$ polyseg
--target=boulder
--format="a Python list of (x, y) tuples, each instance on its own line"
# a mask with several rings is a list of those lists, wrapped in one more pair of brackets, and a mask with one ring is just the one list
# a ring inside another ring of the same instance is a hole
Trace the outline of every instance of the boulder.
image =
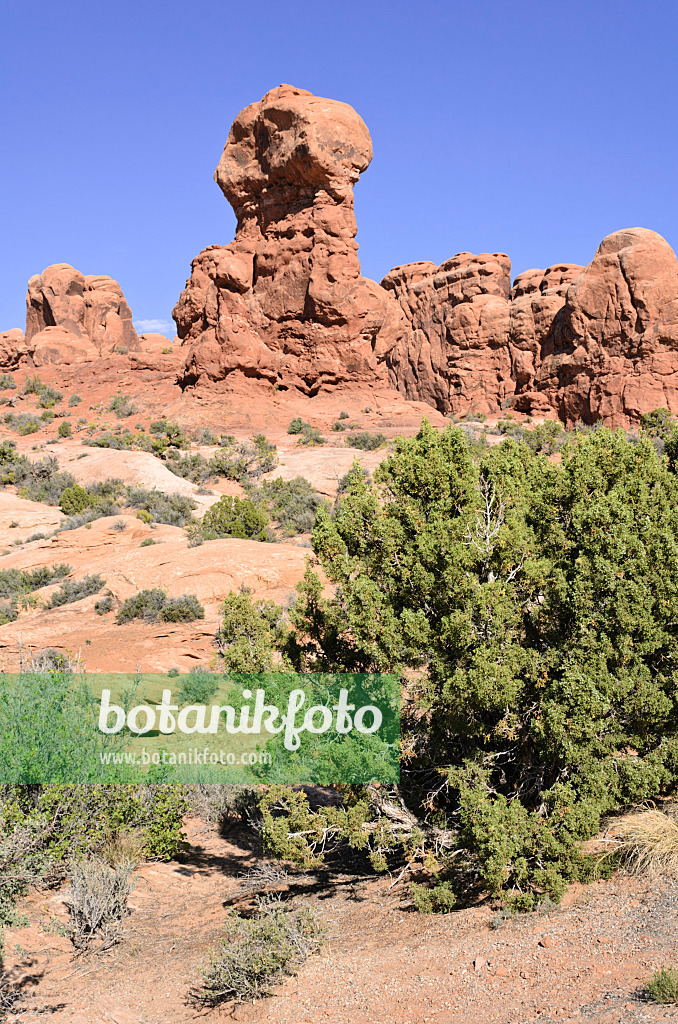
[(371, 138), (363, 121), (350, 106), (284, 84), (243, 110), (233, 124), (214, 177), (238, 217), (235, 240), (229, 246), (211, 245), (193, 260), (191, 276), (173, 312), (179, 338), (188, 349), (182, 379), (183, 386), (204, 380), (219, 381), (236, 372), (310, 394), (343, 381), (388, 383), (387, 355), (408, 329), (397, 302), (376, 283), (360, 276), (352, 188), (372, 158)]
[(27, 351), (24, 334), (21, 329), (12, 329), (0, 333), (0, 366), (3, 370), (16, 368), (23, 359), (24, 361)]
[(47, 328), (60, 328), (69, 334), (90, 342), (98, 356), (109, 354), (117, 348), (139, 349), (138, 337), (132, 323), (132, 314), (118, 282), (107, 276), (84, 275), (68, 264), (57, 264), (47, 267), (41, 274), (33, 276), (28, 282), (26, 332), (27, 343)]
[(44, 366), (49, 364), (66, 365), (93, 361), (99, 357), (99, 352), (89, 339), (60, 327), (46, 327), (32, 337), (28, 345), (28, 357), (29, 363), (36, 367)]

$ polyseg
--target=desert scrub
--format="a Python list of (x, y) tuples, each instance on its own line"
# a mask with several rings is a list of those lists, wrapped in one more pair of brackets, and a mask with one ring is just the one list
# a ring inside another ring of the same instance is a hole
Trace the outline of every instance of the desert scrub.
[(369, 451), (376, 450), (387, 443), (387, 439), (383, 433), (374, 434), (369, 432), (363, 432), (350, 435), (346, 438), (346, 445), (358, 449)]
[(43, 385), (38, 394), (38, 405), (45, 409), (50, 409), (52, 408), (63, 399), (63, 394), (48, 385)]
[(58, 437), (63, 438), (72, 438), (72, 427), (70, 421), (65, 420), (60, 423), (57, 431)]
[(98, 574), (90, 574), (79, 580), (66, 580), (62, 585), (59, 590), (52, 594), (48, 607), (54, 608), (75, 602), (99, 592), (105, 584), (105, 580)]
[(213, 1005), (226, 1001), (254, 1000), (270, 993), (274, 986), (288, 976), (294, 976), (310, 954), (319, 951), (324, 932), (310, 908), (294, 909), (274, 899), (258, 901), (258, 909), (253, 917), (247, 918), (234, 914), (228, 919), (225, 928), (226, 937), (220, 948), (211, 953), (209, 964), (202, 969), (202, 982), (196, 995), (202, 1002)]
[(71, 888), (67, 904), (73, 925), (73, 942), (78, 949), (87, 949), (95, 938), (100, 938), (99, 951), (106, 949), (122, 940), (122, 921), (128, 915), (127, 902), (133, 887), (133, 865), (123, 863), (113, 868), (99, 856), (88, 856), (73, 865), (71, 873)]
[(12, 375), (8, 373), (0, 374), (0, 390), (16, 389), (17, 385)]
[(102, 615), (110, 613), (113, 609), (117, 602), (113, 594), (109, 592), (95, 603), (94, 608), (97, 614)]
[(298, 444), (311, 446), (324, 445), (326, 441), (318, 427), (313, 426), (299, 417), (295, 417), (289, 424), (287, 432), (293, 435), (298, 435)]
[(626, 815), (614, 822), (614, 856), (618, 857), (629, 871), (636, 874), (647, 873), (653, 874), (666, 873), (674, 876), (678, 870), (678, 823), (675, 818), (657, 810), (647, 810), (634, 814)]
[(191, 513), (197, 506), (193, 499), (179, 494), (167, 495), (162, 492), (138, 487), (127, 487), (126, 502), (130, 507), (147, 513), (150, 518), (148, 521), (175, 526), (184, 526), (191, 518)]
[(71, 566), (61, 563), (51, 567), (47, 566), (25, 571), (14, 569), (0, 570), (0, 625), (17, 620), (20, 606), (40, 602), (35, 592), (48, 585), (69, 575), (71, 571)]
[(267, 509), (272, 519), (276, 521), (285, 536), (291, 536), (312, 531), (318, 509), (327, 505), (305, 477), (297, 477), (287, 481), (278, 476), (273, 480), (264, 481), (260, 487), (247, 489), (248, 496), (260, 506)]
[(127, 418), (137, 413), (138, 409), (131, 401), (128, 396), (118, 392), (111, 400), (108, 410), (114, 412), (115, 416), (119, 419)]
[(124, 624), (135, 619), (141, 619), (147, 622), (163, 621), (168, 622), (188, 622), (205, 618), (204, 608), (199, 602), (195, 595), (184, 595), (174, 598), (168, 597), (163, 590), (157, 588), (142, 591), (124, 601), (117, 614), (116, 619), (117, 624)]
[(205, 512), (202, 522), (202, 534), (207, 539), (213, 539), (227, 537), (256, 539), (262, 541), (268, 540), (266, 529), (269, 519), (268, 514), (251, 500), (225, 495)]
[(678, 1003), (678, 971), (675, 967), (669, 966), (658, 970), (649, 981), (646, 987), (649, 994), (654, 1001), (663, 1004), (674, 1004)]
[(5, 416), (5, 423), (13, 430), (23, 436), (26, 436), (39, 431), (43, 427), (42, 421), (29, 413), (20, 413), (16, 415), (10, 413)]
[(249, 443), (239, 441), (232, 435), (222, 435), (219, 442), (219, 447), (208, 464), (212, 475), (238, 481), (253, 480), (270, 471), (278, 464), (277, 448), (262, 434), (252, 436)]

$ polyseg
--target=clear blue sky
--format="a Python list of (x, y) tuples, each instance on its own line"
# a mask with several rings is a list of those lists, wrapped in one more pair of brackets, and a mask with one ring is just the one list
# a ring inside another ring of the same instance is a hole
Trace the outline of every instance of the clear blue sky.
[(564, 0), (514, 0), (408, 0), (315, 0), (237, 0), (117, 0), (113, 3), (4, 0), (0, 8), (0, 204), (0, 330), (24, 325), (26, 280), (52, 262), (69, 262), (85, 273), (109, 274), (119, 280), (138, 320), (168, 320), (194, 257), (204, 245), (231, 241), (235, 218), (211, 177), (235, 114), (282, 81), (353, 104), (370, 128), (376, 156), (355, 190), (363, 273), (379, 280), (393, 265), (427, 258), (439, 263), (457, 251), (507, 251), (515, 272), (560, 261), (588, 263), (602, 237), (616, 229), (637, 225), (655, 229), (678, 247), (678, 132), (678, 5), (672, 0)]

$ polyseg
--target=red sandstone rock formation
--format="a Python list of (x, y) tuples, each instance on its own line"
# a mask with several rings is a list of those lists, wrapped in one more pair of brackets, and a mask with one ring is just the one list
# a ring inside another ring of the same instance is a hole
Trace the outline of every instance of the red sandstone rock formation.
[(603, 240), (591, 264), (585, 268), (566, 264), (521, 273), (509, 290), (510, 263), (504, 254), (459, 254), (440, 267), (422, 262), (396, 268), (382, 282), (397, 298), (412, 329), (388, 355), (391, 383), (409, 398), (421, 398), (446, 413), (495, 412), (510, 405), (522, 412), (559, 416), (565, 423), (602, 421), (612, 426), (630, 426), (645, 412), (663, 405), (678, 414), (678, 260), (667, 242), (655, 232), (636, 228), (614, 233)]
[(138, 337), (132, 323), (132, 315), (119, 284), (109, 277), (92, 275), (85, 276), (66, 263), (51, 266), (29, 280), (27, 297), (26, 342), (29, 354), (34, 347), (33, 342), (38, 335), (42, 336), (46, 328), (60, 328), (70, 336), (66, 340), (74, 352), (74, 339), (79, 339), (80, 358), (94, 358), (111, 352), (118, 347), (139, 349)]
[(321, 387), (345, 381), (388, 382), (385, 358), (406, 329), (402, 314), (390, 295), (376, 283), (360, 276), (352, 188), (372, 159), (371, 139), (364, 123), (352, 107), (283, 84), (243, 110), (233, 124), (214, 178), (237, 213), (236, 239), (228, 246), (209, 246), (192, 262), (192, 275), (173, 312), (179, 337), (189, 347), (183, 383), (223, 379), (236, 370), (314, 395)]
[(26, 354), (26, 348), (24, 334), (22, 330), (16, 328), (0, 333), (0, 367), (3, 369), (12, 369), (19, 365), (21, 360)]

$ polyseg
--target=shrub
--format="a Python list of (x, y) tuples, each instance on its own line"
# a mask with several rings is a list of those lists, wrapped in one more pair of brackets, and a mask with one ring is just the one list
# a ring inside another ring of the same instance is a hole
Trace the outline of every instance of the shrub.
[(225, 495), (205, 512), (202, 522), (202, 533), (207, 538), (223, 537), (250, 538), (260, 540), (267, 540), (265, 528), (269, 520), (268, 515), (251, 500)]
[(249, 444), (237, 441), (236, 437), (223, 435), (220, 440), (219, 447), (208, 464), (212, 475), (219, 476), (239, 481), (252, 478), (257, 478), (273, 469), (277, 463), (277, 449), (264, 435), (258, 434), (251, 438)]
[(339, 420), (344, 420), (349, 418), (349, 414), (345, 411), (341, 411), (339, 415)]
[(653, 1000), (656, 1002), (664, 1004), (674, 1004), (678, 1003), (678, 969), (671, 967), (667, 967), (657, 970), (647, 985), (647, 990)]
[(150, 432), (167, 445), (171, 445), (178, 448), (185, 447), (187, 442), (185, 436), (181, 427), (177, 424), (163, 418), (150, 423)]
[(39, 392), (38, 405), (45, 409), (50, 409), (63, 399), (63, 394), (47, 385), (43, 385)]
[(382, 433), (374, 434), (367, 432), (349, 435), (346, 440), (347, 446), (365, 450), (375, 450), (381, 447), (387, 443), (387, 438)]
[(86, 575), (82, 580), (66, 580), (62, 585), (59, 590), (52, 594), (48, 607), (54, 608), (81, 600), (99, 592), (104, 585), (105, 581), (99, 574)]
[(154, 546), (157, 542), (153, 538), (147, 537), (142, 540), (139, 547), (143, 547)]
[(80, 395), (75, 394), (70, 396), (68, 403), (68, 406), (72, 408), (80, 404), (82, 400)]
[(23, 436), (27, 436), (40, 430), (42, 426), (42, 422), (30, 413), (21, 413), (15, 416), (11, 415), (10, 419), (5, 420), (11, 428)]
[(225, 928), (226, 938), (219, 949), (211, 953), (209, 965), (202, 970), (202, 982), (198, 995), (201, 1001), (214, 1005), (227, 1000), (239, 1001), (259, 998), (269, 993), (273, 987), (287, 976), (293, 976), (311, 953), (319, 951), (324, 932), (308, 907), (296, 910), (287, 907), (277, 900), (259, 901), (258, 909), (253, 917), (246, 918), (235, 915), (228, 919)]
[(108, 410), (114, 412), (115, 416), (119, 419), (127, 418), (137, 413), (138, 409), (130, 400), (128, 396), (118, 392), (111, 400)]
[(318, 509), (326, 504), (307, 479), (299, 477), (286, 481), (280, 477), (265, 482), (258, 488), (251, 488), (247, 495), (259, 505), (267, 508), (272, 519), (276, 520), (286, 537), (308, 532), (312, 529)]
[(117, 614), (116, 619), (117, 624), (123, 624), (137, 618), (142, 619), (147, 622), (154, 622), (160, 620), (168, 622), (191, 621), (204, 618), (204, 608), (198, 601), (195, 595), (185, 595), (175, 598), (168, 598), (164, 591), (157, 588), (142, 591), (124, 601)]
[(150, 521), (175, 526), (184, 526), (191, 517), (191, 512), (197, 507), (193, 499), (179, 494), (168, 495), (156, 490), (151, 490), (139, 487), (128, 487), (127, 492), (127, 501), (130, 507), (145, 511), (150, 517)]
[(300, 417), (296, 417), (290, 422), (287, 433), (294, 435), (299, 435), (298, 444), (311, 445), (320, 445), (325, 444), (325, 439), (318, 428), (313, 426), (309, 423), (302, 420)]
[(59, 437), (64, 438), (68, 438), (72, 437), (72, 427), (69, 421), (62, 421), (59, 425), (57, 433)]
[(81, 513), (93, 503), (90, 495), (80, 484), (75, 484), (65, 488), (61, 495), (58, 503), (61, 510), (67, 515), (73, 515)]
[(658, 408), (648, 413), (642, 414), (640, 418), (640, 429), (649, 436), (659, 438), (666, 440), (674, 435), (678, 427), (675, 419), (671, 412), (666, 408)]
[(73, 865), (71, 879), (71, 889), (67, 905), (73, 922), (73, 941), (77, 948), (85, 950), (96, 936), (101, 939), (100, 950), (106, 949), (122, 939), (122, 922), (127, 913), (127, 901), (133, 887), (133, 865), (122, 864), (114, 868), (99, 857), (88, 856)]
[(12, 375), (8, 373), (4, 373), (0, 375), (0, 390), (16, 389), (17, 385)]
[[(510, 906), (528, 908), (545, 894), (558, 900), (570, 879), (586, 880), (594, 865), (581, 846), (599, 830), (602, 816), (618, 808), (659, 796), (678, 781), (678, 712), (671, 666), (678, 657), (678, 519), (678, 481), (647, 437), (632, 445), (622, 433), (602, 429), (574, 436), (562, 449), (558, 465), (513, 439), (479, 452), (455, 426), (438, 433), (425, 422), (415, 438), (396, 440), (395, 450), (375, 472), (376, 487), (367, 486), (356, 472), (333, 515), (320, 509), (313, 533), (313, 549), (334, 595), (323, 597), (325, 583), (309, 569), (289, 618), (297, 633), (294, 663), (306, 671), (414, 672), (407, 696), (416, 712), (404, 715), (404, 744), (411, 753), (402, 770), (400, 798), (414, 816), (410, 830), (394, 830), (393, 845), (407, 850), (412, 828), (427, 836), (434, 852), (443, 835), (449, 853), (438, 881), (450, 881), (455, 891), (485, 890)], [(364, 813), (372, 821), (384, 819), (377, 807)], [(295, 835), (305, 831), (303, 820), (295, 823)]]
[(97, 614), (102, 615), (107, 614), (112, 611), (116, 602), (113, 594), (109, 592), (95, 603), (94, 607)]
[(214, 696), (219, 688), (220, 677), (200, 667), (192, 669), (182, 681), (180, 688), (175, 696), (179, 706), (198, 704), (207, 704)]
[(284, 645), (287, 634), (282, 608), (270, 601), (253, 602), (248, 593), (231, 592), (225, 599), (222, 610), (222, 622), (214, 640), (227, 672), (265, 672), (272, 670), (275, 650)]
[(45, 386), (38, 375), (36, 374), (32, 376), (27, 376), (24, 386), (24, 394), (39, 394)]
[(199, 453), (192, 453), (167, 462), (167, 468), (176, 475), (189, 480), (194, 483), (201, 484), (208, 480), (215, 474), (212, 464)]
[(557, 420), (547, 420), (542, 424), (536, 425), (530, 430), (522, 430), (521, 435), (523, 440), (532, 450), (546, 454), (552, 454), (565, 444), (565, 434), (561, 423)]

